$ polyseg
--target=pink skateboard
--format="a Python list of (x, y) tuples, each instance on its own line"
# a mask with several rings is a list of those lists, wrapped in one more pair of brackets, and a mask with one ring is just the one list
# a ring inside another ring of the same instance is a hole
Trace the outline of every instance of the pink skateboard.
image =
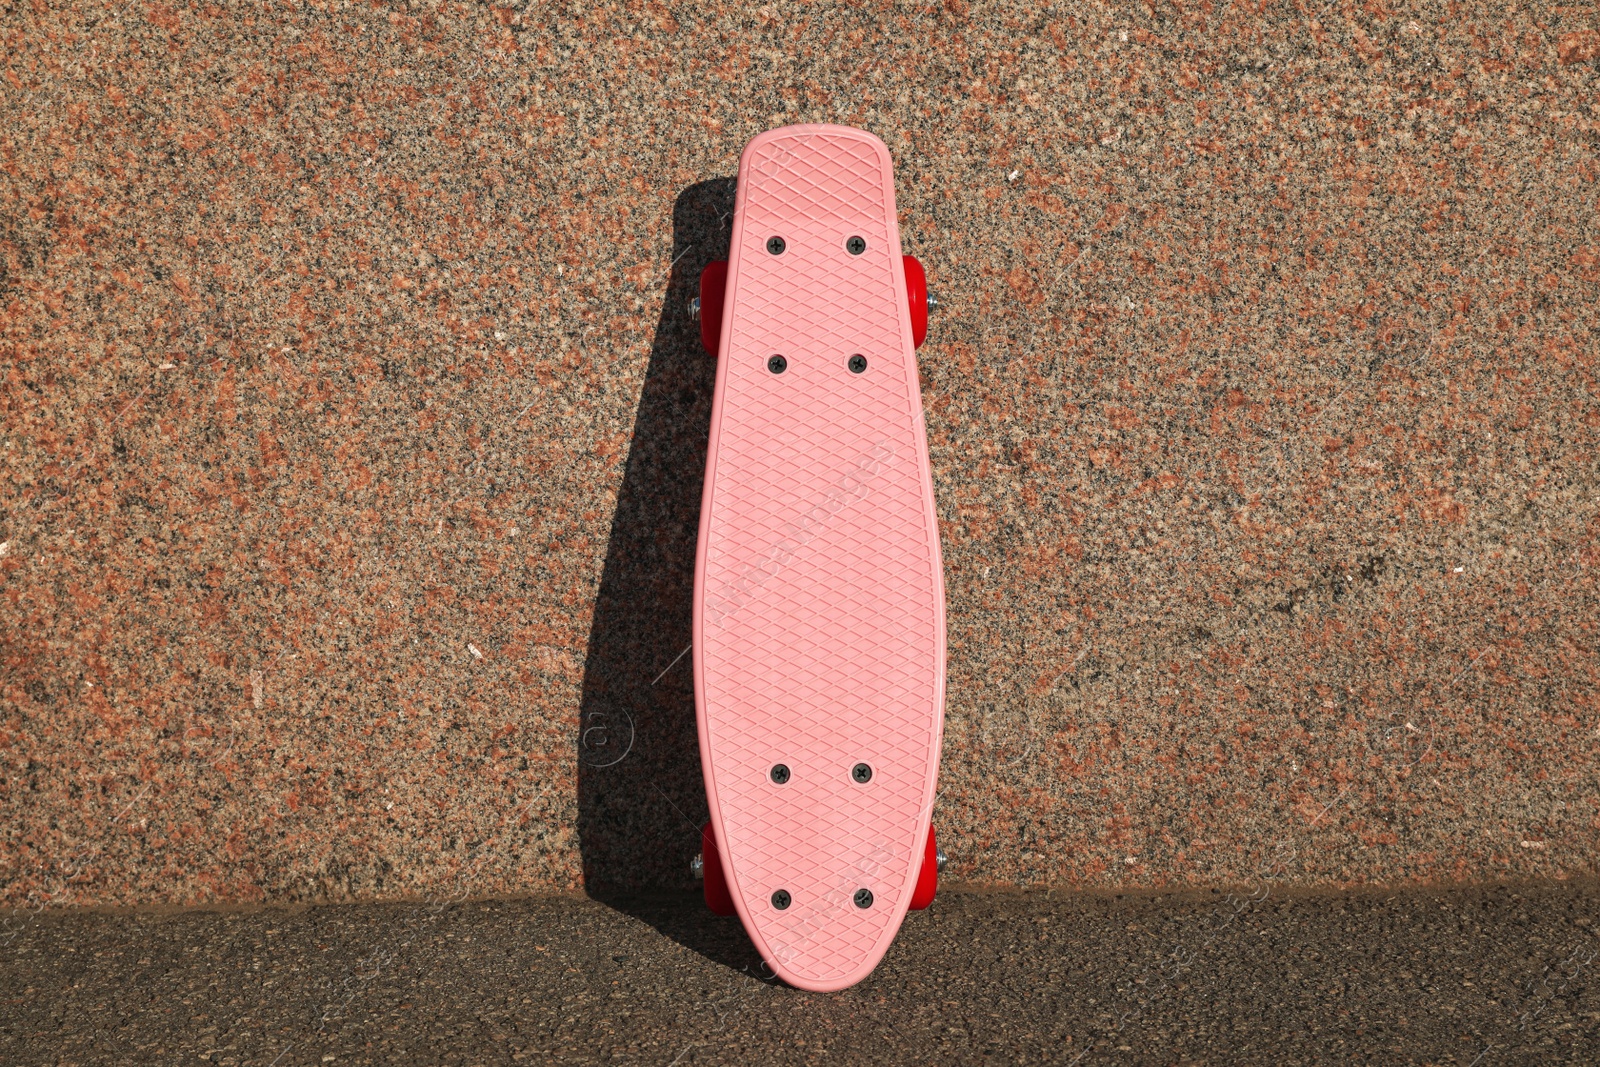
[(921, 265), (901, 255), (889, 152), (877, 137), (845, 126), (801, 125), (768, 131), (747, 145), (740, 162), (729, 262), (711, 264), (702, 275), (699, 309), (705, 346), (719, 357), (697, 552), (693, 646), (699, 740), (711, 818), (703, 834), (702, 868), (708, 905), (723, 914), (736, 914), (778, 977), (799, 988), (831, 992), (859, 982), (876, 967), (910, 908), (927, 907), (937, 885), (937, 852), (931, 822), (943, 723), (945, 624), (940, 548), (914, 349), (925, 331), (928, 304)]

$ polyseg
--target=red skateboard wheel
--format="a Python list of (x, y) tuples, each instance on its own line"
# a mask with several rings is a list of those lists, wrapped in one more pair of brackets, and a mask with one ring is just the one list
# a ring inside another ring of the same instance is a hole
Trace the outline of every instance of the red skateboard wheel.
[(718, 356), (728, 265), (726, 259), (708, 263), (700, 275), (699, 286), (699, 323), (702, 342), (706, 352), (714, 358)]
[(721, 864), (716, 842), (711, 824), (707, 822), (702, 829), (703, 888), (706, 905), (715, 914), (721, 916), (733, 916), (736, 911)]
[(926, 274), (920, 263), (914, 256), (903, 256), (907, 295), (911, 317), (914, 345), (919, 348), (926, 338), (928, 319), (927, 285)]
[(938, 876), (937, 849), (934, 827), (930, 825), (924, 857), (918, 879), (909, 906), (910, 910), (922, 910), (927, 908), (936, 897)]

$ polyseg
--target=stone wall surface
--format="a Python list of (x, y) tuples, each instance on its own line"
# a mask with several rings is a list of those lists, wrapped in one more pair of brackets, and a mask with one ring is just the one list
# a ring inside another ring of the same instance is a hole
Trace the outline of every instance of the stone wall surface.
[(381, 898), (684, 885), (704, 813), (686, 646), (712, 373), (686, 309), (702, 265), (726, 252), (738, 152), (761, 129), (805, 120), (871, 129), (894, 152), (905, 250), (922, 258), (941, 304), (920, 357), (949, 593), (949, 698), (937, 828), (959, 880), (1082, 887), (1479, 881), (1592, 874), (1600, 841), (1600, 390), (1599, 17), (1588, 5), (1108, 4), (491, 5), (282, 0), (273, 3), (2, 5), (0, 39), (0, 904), (14, 906)]

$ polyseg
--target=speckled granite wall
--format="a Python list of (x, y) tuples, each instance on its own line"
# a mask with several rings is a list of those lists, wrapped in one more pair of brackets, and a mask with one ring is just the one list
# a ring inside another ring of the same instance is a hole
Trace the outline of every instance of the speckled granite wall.
[(1597, 377), (1600, 20), (1590, 6), (1281, 4), (1178, 8), (947, 4), (889, 11), (810, 4), (795, 22), (750, 7), (307, 3), (4, 6), (0, 116), (0, 344), (4, 357), (0, 554), (0, 899), (15, 906), (510, 893), (579, 886), (684, 884), (702, 813), (687, 659), (692, 558), (712, 375), (684, 309), (701, 265), (725, 250), (737, 152), (756, 131), (793, 121), (838, 121), (878, 132), (896, 154), (904, 236), (944, 303), (921, 355), (949, 588), (950, 696), (938, 826), (959, 879), (1095, 887), (1235, 882), (1259, 875), (1311, 883), (1552, 877), (1593, 871), (1600, 838), (1600, 388)]

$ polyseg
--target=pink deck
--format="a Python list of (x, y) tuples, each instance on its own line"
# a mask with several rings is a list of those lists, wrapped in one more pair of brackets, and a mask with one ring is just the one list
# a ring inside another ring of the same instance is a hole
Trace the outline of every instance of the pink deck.
[[(753, 139), (741, 157), (699, 539), (694, 608), (694, 667), (702, 764), (720, 856), (738, 912), (756, 947), (784, 981), (825, 992), (857, 983), (875, 968), (904, 918), (920, 868), (935, 792), (944, 698), (944, 601), (937, 526), (887, 148), (870, 134), (844, 127), (807, 125), (769, 131)], [(864, 761), (874, 770), (868, 784), (854, 782), (850, 769)], [(775, 785), (768, 774), (780, 762), (792, 770), (789, 782)], [(852, 256), (845, 247), (850, 236), (866, 238), (866, 252)], [(854, 353), (867, 357), (866, 372), (853, 374), (846, 363)], [(793, 903), (779, 911), (770, 897), (787, 889)], [(864, 910), (852, 898), (863, 887), (875, 898)], [(767, 369), (774, 353), (788, 360), (782, 374)], [(779, 256), (766, 249), (772, 235), (787, 243)]]

